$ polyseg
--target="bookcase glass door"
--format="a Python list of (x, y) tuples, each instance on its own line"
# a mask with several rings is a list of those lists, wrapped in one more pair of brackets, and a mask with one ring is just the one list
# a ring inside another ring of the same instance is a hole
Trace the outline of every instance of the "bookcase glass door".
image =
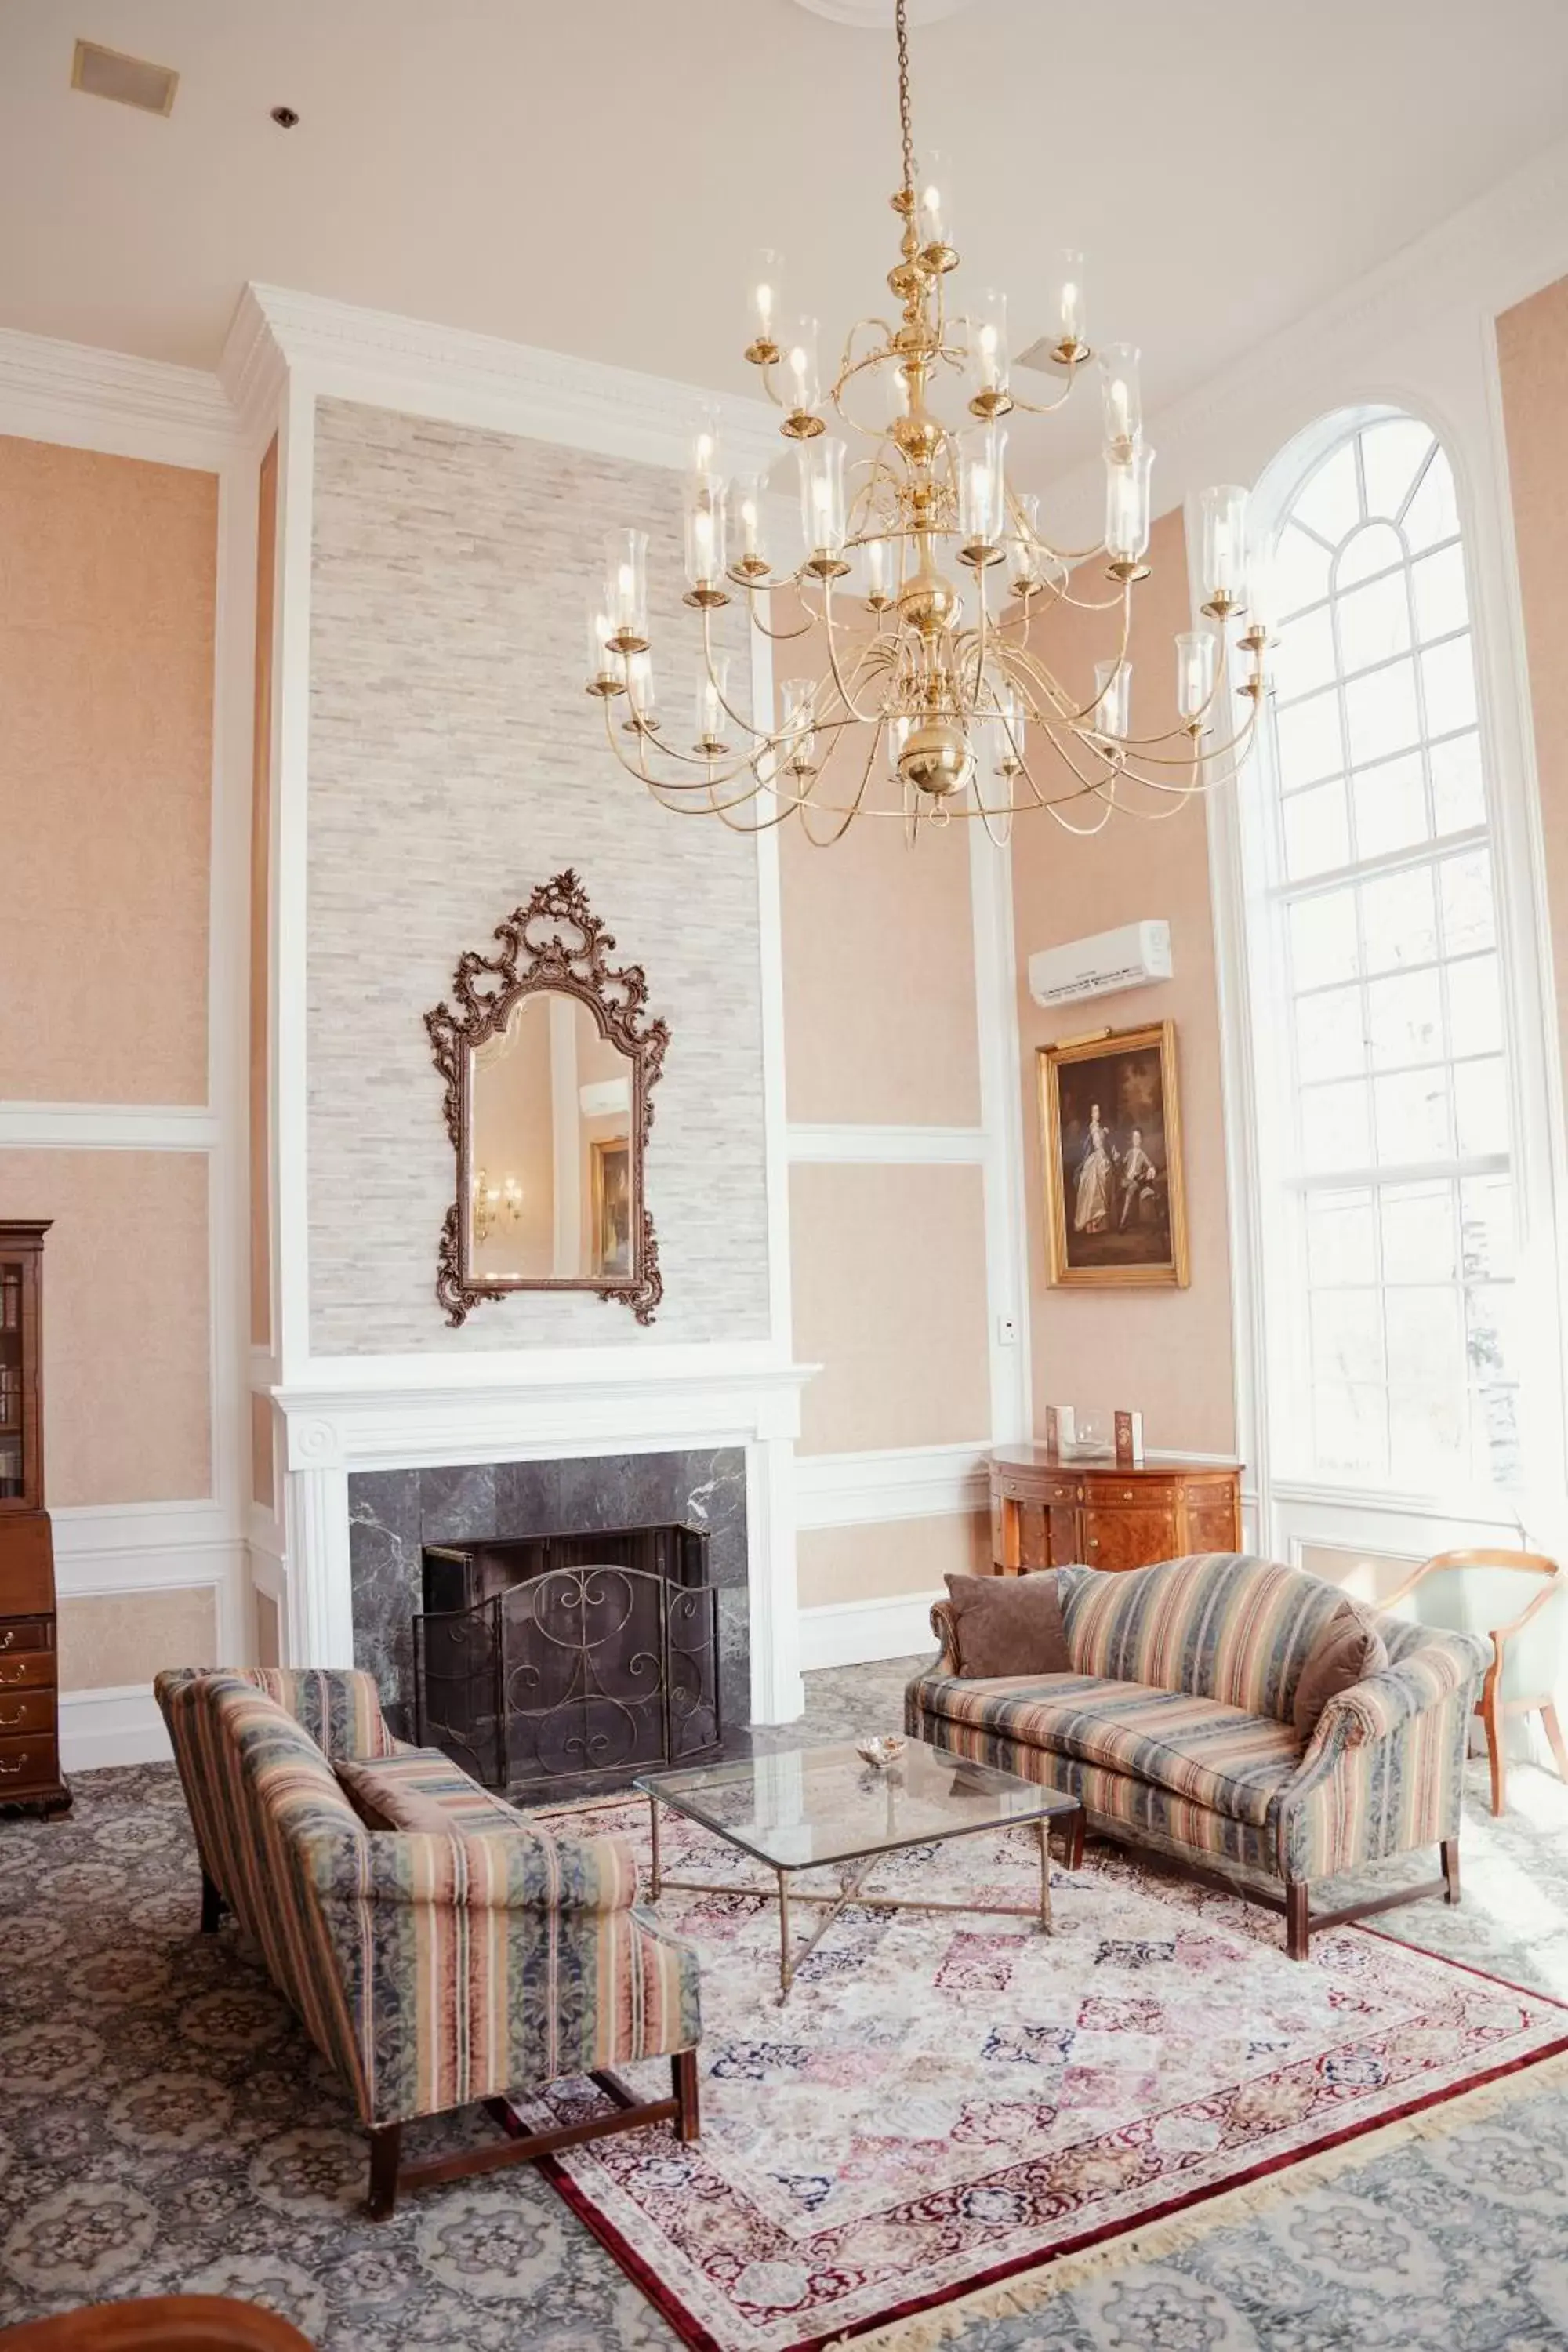
[(23, 1500), (26, 1495), (27, 1415), (32, 1406), (24, 1372), (24, 1337), (29, 1265), (22, 1257), (0, 1255), (0, 1502)]

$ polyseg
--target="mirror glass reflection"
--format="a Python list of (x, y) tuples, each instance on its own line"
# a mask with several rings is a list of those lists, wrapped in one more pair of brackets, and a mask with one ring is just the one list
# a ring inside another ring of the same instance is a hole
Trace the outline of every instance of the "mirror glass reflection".
[(474, 1283), (629, 1279), (633, 1275), (632, 1058), (603, 1035), (588, 1005), (568, 992), (543, 990), (519, 996), (503, 1028), (470, 1052), (468, 1097), (470, 1126), (467, 1249), (468, 1279)]

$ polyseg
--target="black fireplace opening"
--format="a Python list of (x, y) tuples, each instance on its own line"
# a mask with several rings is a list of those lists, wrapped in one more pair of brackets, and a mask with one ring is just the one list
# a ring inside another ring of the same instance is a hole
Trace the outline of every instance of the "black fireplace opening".
[(413, 1620), (416, 1729), (419, 1744), (439, 1747), (479, 1780), (521, 1801), (623, 1786), (638, 1769), (706, 1760), (721, 1753), (719, 1595), (709, 1572), (709, 1530), (683, 1522), (424, 1545), (421, 1556), (422, 1607)]

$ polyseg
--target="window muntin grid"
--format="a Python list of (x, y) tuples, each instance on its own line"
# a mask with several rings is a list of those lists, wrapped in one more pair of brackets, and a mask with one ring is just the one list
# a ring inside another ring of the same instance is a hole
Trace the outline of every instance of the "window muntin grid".
[(1348, 435), (1323, 458), (1292, 501), (1279, 531), (1272, 575), (1280, 614), (1272, 715), (1271, 908), (1285, 988), (1291, 1087), (1282, 1146), (1292, 1347), (1300, 1403), (1281, 1438), (1304, 1472), (1346, 1482), (1387, 1480), (1414, 1491), (1515, 1481), (1518, 1468), (1512, 1184), (1502, 994), (1464, 555), (1452, 472), (1434, 433), (1413, 418), (1386, 418)]

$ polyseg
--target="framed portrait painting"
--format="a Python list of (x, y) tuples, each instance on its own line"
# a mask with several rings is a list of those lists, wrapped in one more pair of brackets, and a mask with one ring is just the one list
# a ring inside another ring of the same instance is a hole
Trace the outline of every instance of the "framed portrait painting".
[(1188, 1275), (1174, 1030), (1168, 1021), (1134, 1030), (1102, 1033), (1038, 1049), (1047, 1249), (1053, 1285), (1185, 1286)]
[(593, 1273), (618, 1278), (629, 1273), (631, 1259), (631, 1192), (629, 1143), (625, 1137), (591, 1140), (592, 1165)]

